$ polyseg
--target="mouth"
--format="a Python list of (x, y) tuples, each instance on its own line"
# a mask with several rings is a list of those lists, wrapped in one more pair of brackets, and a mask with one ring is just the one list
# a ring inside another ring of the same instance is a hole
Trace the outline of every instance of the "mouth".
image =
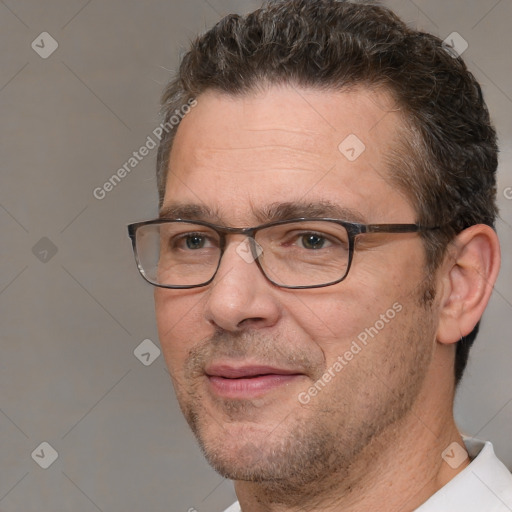
[(260, 365), (255, 365), (239, 366), (227, 364), (219, 364), (209, 366), (204, 370), (209, 383), (211, 391), (216, 395), (220, 397), (232, 399), (246, 399), (255, 398), (261, 396), (279, 388), (287, 386), (305, 376), (296, 370)]

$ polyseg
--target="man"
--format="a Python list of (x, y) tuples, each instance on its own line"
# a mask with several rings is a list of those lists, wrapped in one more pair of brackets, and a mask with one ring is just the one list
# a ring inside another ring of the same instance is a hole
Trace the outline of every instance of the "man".
[(411, 30), (385, 7), (330, 0), (287, 0), (272, 2), (246, 17), (229, 16), (193, 43), (163, 98), (165, 124), (176, 125), (175, 112), (187, 104), (187, 115), (161, 139), (158, 163), (160, 219), (129, 226), (140, 271), (155, 287), (156, 311), (160, 340), (182, 410), (210, 464), (224, 477), (234, 480), (239, 501), (228, 512), (343, 511), (512, 511), (512, 476), (494, 454), (491, 444), (461, 437), (453, 418), (453, 397), (499, 270), (499, 244), (493, 227), (495, 216), (496, 138), (478, 85), (462, 61), (435, 36)]

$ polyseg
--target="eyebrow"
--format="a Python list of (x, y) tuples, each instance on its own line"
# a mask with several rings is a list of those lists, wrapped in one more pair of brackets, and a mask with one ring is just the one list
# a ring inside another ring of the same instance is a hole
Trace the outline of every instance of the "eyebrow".
[(202, 204), (189, 204), (176, 203), (164, 206), (159, 210), (159, 219), (177, 219), (196, 220), (220, 222), (221, 218), (218, 212), (213, 210)]
[[(300, 218), (332, 218), (366, 224), (366, 220), (362, 213), (354, 209), (343, 207), (330, 201), (322, 200), (324, 201), (310, 202), (298, 201), (294, 202), (274, 203), (258, 209), (252, 209), (251, 214), (256, 218), (258, 223), (263, 223)], [(222, 216), (218, 211), (201, 204), (190, 204), (174, 203), (162, 207), (159, 214), (159, 218), (164, 219), (173, 219), (196, 220), (211, 222), (219, 224), (223, 224)]]

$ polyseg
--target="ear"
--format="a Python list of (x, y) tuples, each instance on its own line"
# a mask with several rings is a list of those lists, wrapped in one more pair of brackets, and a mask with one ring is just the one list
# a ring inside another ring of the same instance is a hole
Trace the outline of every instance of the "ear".
[(498, 238), (494, 230), (487, 225), (479, 224), (470, 227), (460, 233), (450, 245), (441, 269), (442, 293), (437, 339), (440, 343), (449, 344), (459, 341), (461, 337), (469, 334), (480, 319), (488, 302), (499, 271), (500, 261), (500, 250)]

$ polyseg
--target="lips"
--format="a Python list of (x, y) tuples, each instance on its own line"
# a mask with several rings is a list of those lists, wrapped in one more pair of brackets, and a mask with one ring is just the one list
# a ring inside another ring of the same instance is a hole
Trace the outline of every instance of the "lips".
[(209, 376), (213, 376), (222, 377), (227, 379), (248, 378), (252, 378), (265, 375), (288, 375), (297, 374), (298, 372), (294, 370), (282, 369), (269, 366), (259, 365), (243, 366), (237, 367), (229, 365), (212, 365), (206, 369), (205, 373)]
[(301, 378), (304, 375), (293, 369), (280, 368), (264, 365), (254, 365), (238, 366), (227, 364), (218, 364), (208, 366), (205, 370), (210, 386), (212, 392), (217, 395), (225, 398), (236, 399), (245, 399), (254, 398), (270, 392)]

